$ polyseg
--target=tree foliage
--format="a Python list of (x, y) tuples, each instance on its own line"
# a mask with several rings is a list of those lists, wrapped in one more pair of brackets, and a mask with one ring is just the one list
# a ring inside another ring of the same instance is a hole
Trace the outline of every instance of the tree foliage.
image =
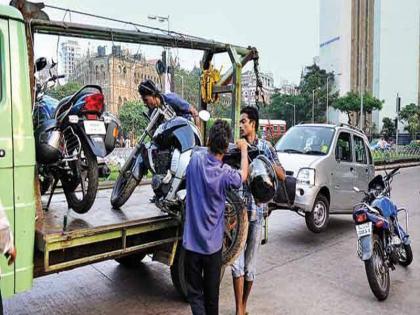
[(394, 122), (391, 118), (387, 117), (384, 117), (382, 121), (383, 125), (382, 129), (381, 134), (385, 136), (386, 139), (395, 135), (396, 133), (396, 127)]
[(295, 95), (278, 94), (272, 95), (271, 104), (261, 109), (261, 117), (265, 118), (286, 120), (288, 126), (293, 126), (293, 105), (295, 105), (296, 111), (296, 123), (305, 122), (312, 122), (312, 108), (314, 113), (314, 122), (326, 122), (327, 96), (327, 78), (328, 80), (328, 103), (330, 107), (334, 103), (338, 96), (338, 92), (334, 87), (335, 77), (333, 72), (328, 72), (315, 64), (306, 68), (305, 72), (302, 73), (301, 80)]
[(402, 122), (406, 123), (406, 125), (405, 129), (411, 134), (413, 139), (417, 138), (416, 137), (416, 133), (420, 130), (420, 108), (416, 104), (412, 103), (407, 105), (400, 111), (399, 117)]
[(60, 100), (65, 97), (73, 94), (79, 90), (82, 86), (80, 83), (72, 81), (71, 81), (67, 83), (66, 84), (57, 86), (47, 92), (48, 95), (56, 99)]
[(124, 103), (119, 112), (119, 118), (121, 122), (122, 128), (126, 136), (127, 136), (133, 140), (141, 135), (147, 125), (148, 121), (147, 120), (142, 113), (147, 111), (146, 107), (142, 102), (138, 101), (128, 101)]
[[(360, 120), (361, 107), (361, 103), (360, 94), (353, 92), (349, 92), (343, 96), (336, 99), (332, 105), (334, 108), (346, 113), (348, 117), (348, 123), (357, 126)], [(363, 94), (363, 108), (364, 126), (366, 126), (366, 113), (372, 113), (373, 110), (381, 110), (384, 102), (374, 97), (368, 93)], [(356, 113), (354, 119), (352, 113)]]

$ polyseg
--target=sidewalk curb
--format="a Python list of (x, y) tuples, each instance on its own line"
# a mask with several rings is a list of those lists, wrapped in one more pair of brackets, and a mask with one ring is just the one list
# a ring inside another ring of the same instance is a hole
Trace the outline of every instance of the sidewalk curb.
[(386, 164), (375, 166), (375, 171), (379, 171), (393, 169), (398, 167), (402, 168), (406, 168), (411, 167), (420, 166), (420, 161), (416, 161), (418, 162), (399, 163), (394, 163)]
[[(420, 166), (420, 161), (416, 162), (402, 163), (394, 163), (375, 166), (375, 171), (379, 171), (393, 169), (397, 167), (404, 168), (419, 166)], [(102, 181), (104, 182), (99, 182), (98, 189), (112, 189), (113, 185), (114, 185), (114, 181)], [(148, 185), (152, 184), (151, 183), (151, 179), (145, 179), (140, 182), (139, 186)]]
[[(102, 181), (104, 182), (99, 182), (98, 187), (98, 189), (112, 189), (115, 182), (116, 181)], [(139, 186), (148, 185), (152, 184), (151, 183), (151, 179), (144, 179), (146, 180), (142, 180), (139, 184)]]

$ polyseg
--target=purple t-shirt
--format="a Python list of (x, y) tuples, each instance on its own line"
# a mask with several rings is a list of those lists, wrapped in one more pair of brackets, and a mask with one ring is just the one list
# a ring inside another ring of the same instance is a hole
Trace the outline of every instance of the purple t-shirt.
[(186, 187), (187, 191), (186, 200), (185, 220), (183, 238), (183, 245), (185, 249), (198, 253), (207, 255), (215, 253), (222, 248), (224, 227), (224, 213), (226, 197), (226, 192), (229, 187), (238, 189), (241, 184), (241, 176), (239, 172), (228, 165), (224, 164), (213, 155), (207, 151), (202, 150), (194, 153), (190, 161), (186, 171)]

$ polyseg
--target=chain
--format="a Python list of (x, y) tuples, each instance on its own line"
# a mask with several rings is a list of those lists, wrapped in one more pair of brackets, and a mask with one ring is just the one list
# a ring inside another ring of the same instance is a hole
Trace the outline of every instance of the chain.
[(259, 58), (257, 50), (255, 49), (253, 61), (254, 61), (254, 71), (256, 79), (255, 99), (255, 103), (257, 108), (260, 109), (260, 98), (261, 96), (263, 106), (267, 105), (266, 104), (262, 81), (260, 77), (259, 68)]

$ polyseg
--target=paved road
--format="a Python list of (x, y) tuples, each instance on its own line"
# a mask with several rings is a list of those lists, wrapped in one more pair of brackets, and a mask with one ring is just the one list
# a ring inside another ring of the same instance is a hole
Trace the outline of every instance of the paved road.
[[(399, 205), (410, 208), (410, 232), (414, 256), (413, 264), (406, 269), (399, 267), (391, 274), (391, 288), (389, 298), (384, 302), (378, 302), (370, 291), (362, 262), (356, 257), (356, 236), (350, 216), (333, 216), (328, 229), (324, 234), (316, 235), (307, 230), (303, 219), (295, 214), (287, 211), (279, 211), (272, 214), (270, 218), (269, 243), (261, 247), (258, 274), (249, 303), (249, 314), (420, 314), (420, 167), (401, 170), (401, 174), (395, 180), (393, 186), (393, 196)], [(5, 314), (117, 314), (190, 314), (189, 307), (179, 299), (170, 279), (168, 267), (146, 259), (137, 270), (125, 269), (113, 261), (104, 262), (70, 271), (41, 278), (35, 280), (33, 290), (20, 294), (5, 302)], [(230, 272), (226, 271), (221, 287), (220, 314), (234, 314), (234, 303)]]

